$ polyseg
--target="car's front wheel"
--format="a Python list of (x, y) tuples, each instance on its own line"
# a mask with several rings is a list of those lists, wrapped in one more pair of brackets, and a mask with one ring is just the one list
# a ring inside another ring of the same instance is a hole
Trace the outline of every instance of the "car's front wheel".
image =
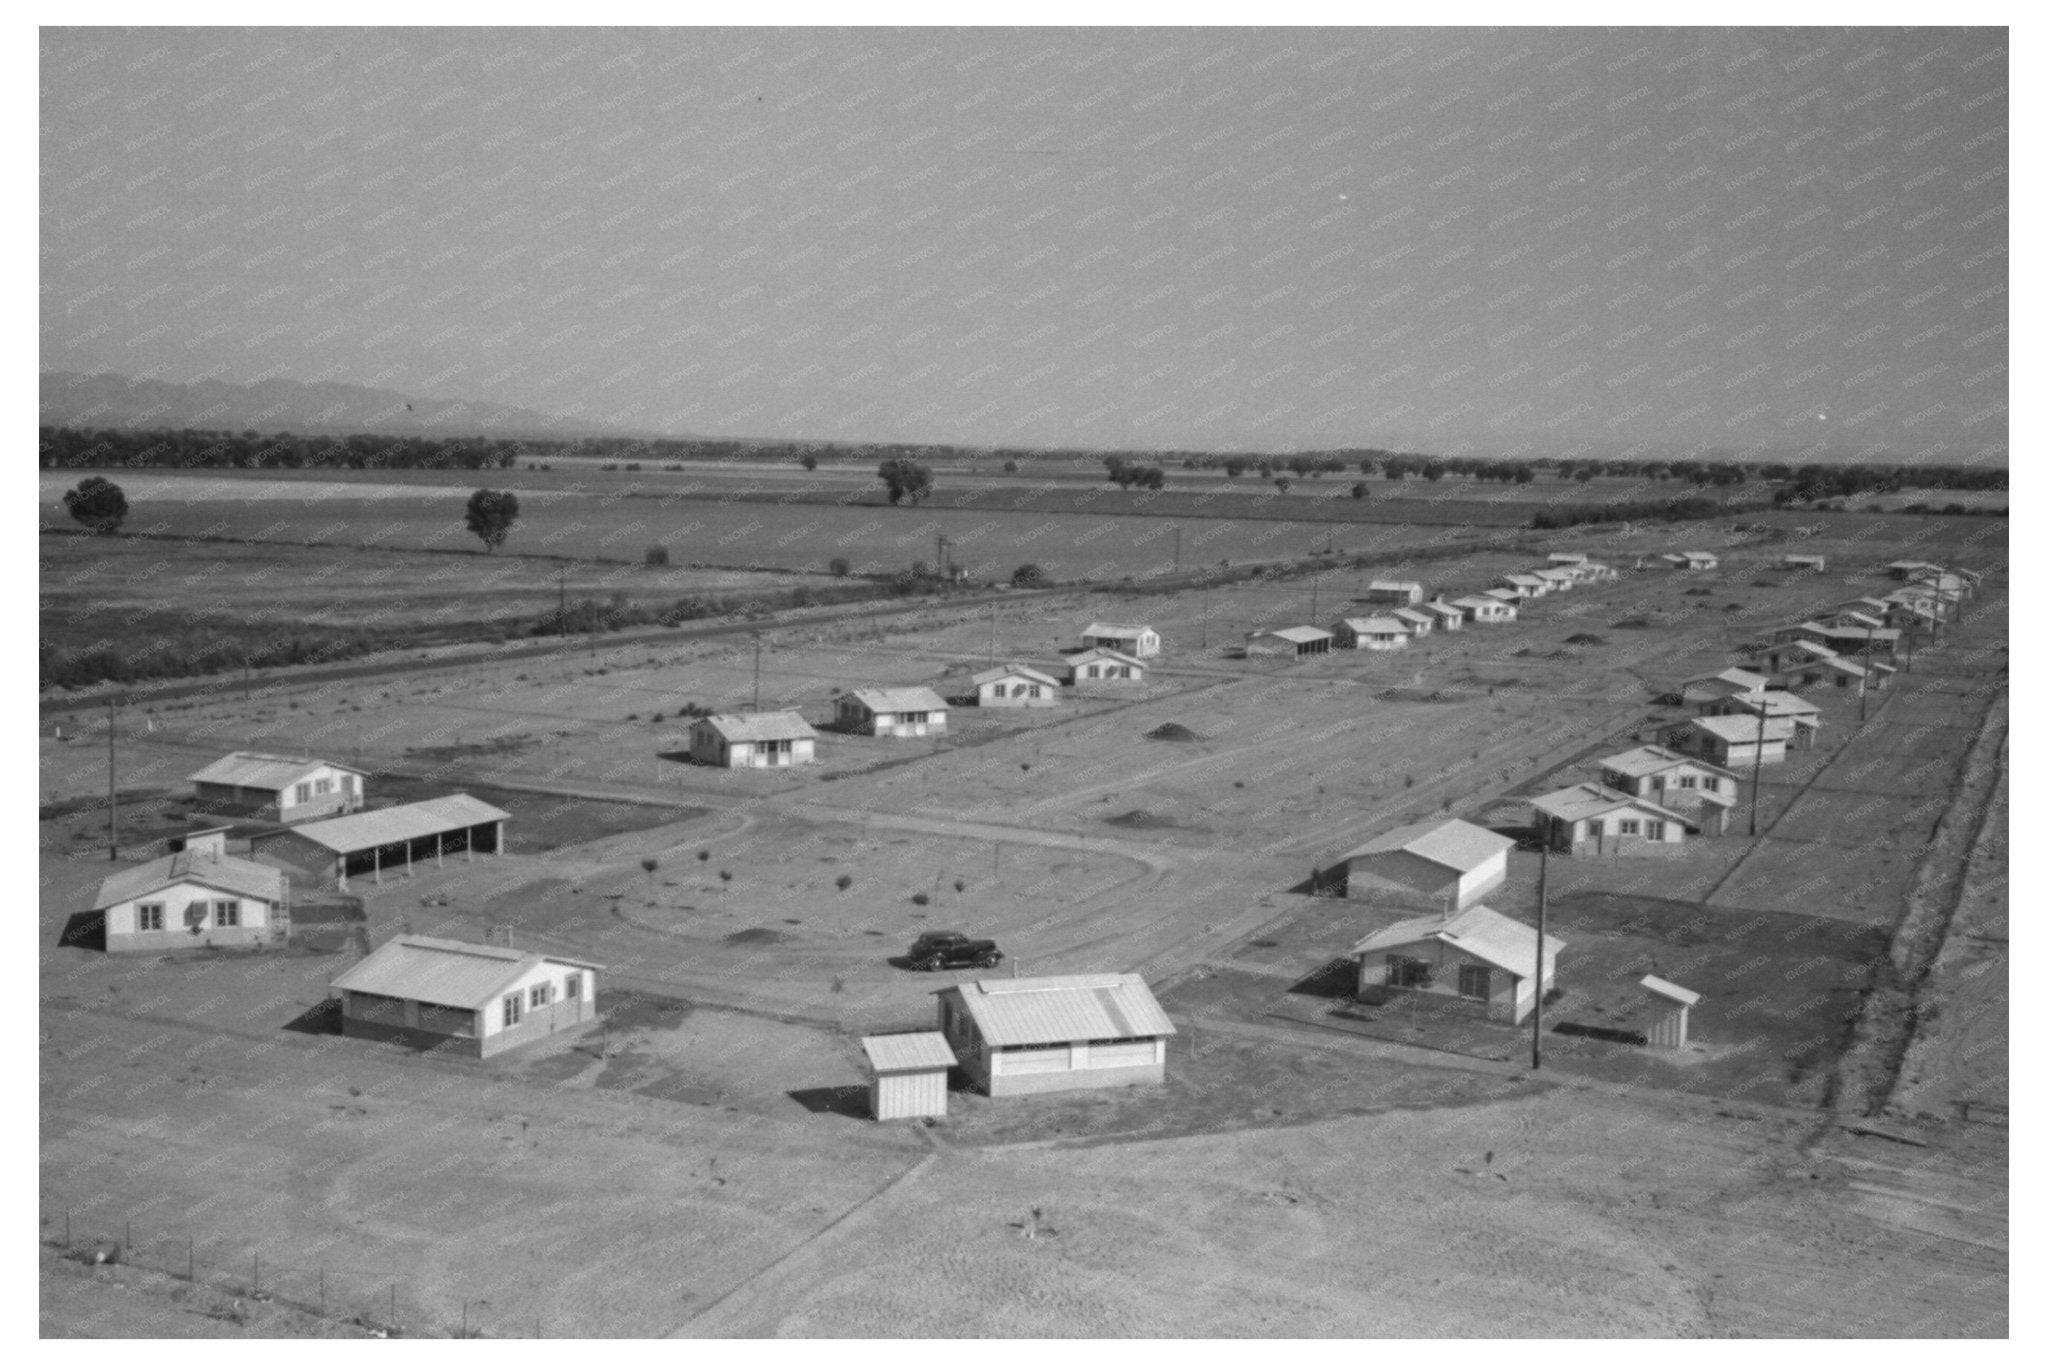
[(1001, 960), (1001, 954), (996, 952), (982, 954), (976, 961), (976, 966), (982, 969), (991, 969), (997, 966)]

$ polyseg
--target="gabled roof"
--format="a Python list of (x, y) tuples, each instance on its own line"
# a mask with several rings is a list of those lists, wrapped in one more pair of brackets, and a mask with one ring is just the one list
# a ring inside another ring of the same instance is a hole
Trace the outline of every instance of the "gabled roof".
[(1651, 993), (1673, 1003), (1689, 1007), (1698, 1003), (1701, 997), (1698, 993), (1654, 975), (1645, 975), (1639, 982), (1640, 986)]
[[(1536, 934), (1534, 929), (1482, 905), (1474, 905), (1447, 920), (1433, 915), (1403, 920), (1359, 941), (1350, 951), (1353, 957), (1415, 943), (1438, 940), (1524, 979), (1536, 976)], [(1554, 935), (1545, 935), (1542, 972), (1547, 981), (1555, 976), (1555, 960), (1565, 942)]]
[(1491, 588), (1483, 591), (1479, 596), (1492, 599), (1503, 604), (1511, 606), (1520, 600), (1521, 594), (1514, 589), (1504, 588)]
[(1594, 783), (1579, 783), (1531, 798), (1529, 804), (1538, 811), (1557, 819), (1571, 822), (1600, 817), (1619, 810), (1634, 810), (1669, 819), (1695, 831), (1699, 827), (1683, 815), (1649, 800)]
[[(1728, 743), (1753, 743), (1757, 740), (1759, 728), (1755, 719), (1748, 716), (1701, 716), (1688, 723), (1693, 726), (1716, 736)], [(1770, 718), (1765, 720), (1762, 728), (1765, 741), (1790, 739), (1793, 723), (1790, 719)]]
[(1386, 853), (1405, 852), (1463, 873), (1477, 869), (1500, 853), (1514, 846), (1514, 840), (1456, 818), (1434, 822), (1421, 822), (1393, 829), (1353, 849), (1343, 856), (1343, 861)]
[(951, 1068), (958, 1060), (941, 1032), (933, 1031), (906, 1033), (863, 1037), (861, 1041), (872, 1069), (878, 1074), (883, 1074)]
[(1561, 581), (1568, 582), (1575, 581), (1579, 576), (1573, 567), (1556, 566), (1532, 569), (1532, 576), (1545, 581), (1556, 582)]
[(956, 991), (987, 1044), (997, 1047), (1094, 1040), (1144, 1038), (1172, 1035), (1177, 1031), (1140, 976), (1133, 974), (1098, 974), (1014, 979), (983, 979), (948, 988)]
[(1434, 600), (1420, 605), (1419, 610), (1442, 616), (1454, 617), (1462, 619), (1465, 613), (1452, 603), (1440, 600)]
[(1366, 592), (1391, 591), (1420, 591), (1423, 585), (1419, 581), (1399, 580), (1374, 580), (1368, 583)]
[(1400, 607), (1387, 614), (1392, 618), (1414, 624), (1434, 626), (1434, 617), (1417, 607)]
[(920, 686), (890, 688), (856, 689), (849, 694), (870, 712), (877, 714), (893, 714), (902, 712), (943, 711), (947, 709), (946, 701), (931, 688)]
[(973, 674), (971, 681), (978, 687), (1016, 677), (1056, 688), (1061, 685), (1058, 680), (1034, 668), (1017, 664), (1008, 664)]
[(1852, 625), (1863, 626), (1873, 630), (1883, 628), (1882, 620), (1860, 611), (1844, 610), (1835, 614), (1834, 621), (1837, 626)]
[(1768, 684), (1768, 678), (1761, 674), (1735, 667), (1731, 667), (1714, 674), (1684, 680), (1680, 687), (1690, 687), (1709, 682), (1724, 682), (1751, 692), (1762, 691)]
[(1513, 601), (1506, 601), (1489, 593), (1469, 595), (1453, 600), (1453, 605), (1464, 608), (1496, 609), (1505, 606), (1511, 606)]
[(1696, 757), (1685, 755), (1659, 745), (1645, 745), (1600, 759), (1598, 764), (1605, 770), (1633, 777), (1651, 776), (1680, 766), (1698, 769), (1715, 775), (1736, 779), (1737, 774)]
[(1361, 618), (1347, 617), (1338, 623), (1359, 635), (1390, 634), (1406, 634), (1409, 628), (1406, 622), (1392, 615), (1385, 615)]
[(277, 868), (225, 855), (212, 855), (191, 851), (183, 851), (114, 873), (103, 880), (93, 908), (99, 910), (179, 884), (190, 883), (274, 903), (283, 899), (284, 874)]
[(1771, 717), (1791, 717), (1798, 718), (1820, 715), (1820, 709), (1815, 703), (1788, 692), (1778, 691), (1768, 691), (1760, 693), (1733, 695), (1722, 700), (1750, 712)]
[(256, 842), (287, 836), (304, 838), (340, 854), (361, 852), (399, 842), (508, 819), (510, 814), (463, 792), (427, 801), (361, 812), (331, 819), (299, 823), (284, 830), (256, 835)]
[(1084, 637), (1131, 637), (1141, 635), (1150, 629), (1148, 625), (1108, 623), (1096, 622), (1087, 626), (1082, 633)]
[(1546, 559), (1552, 564), (1565, 565), (1585, 564), (1589, 558), (1585, 553), (1571, 552), (1552, 552), (1546, 555)]
[(1863, 666), (1844, 658), (1830, 654), (1829, 656), (1818, 661), (1821, 665), (1830, 669), (1837, 673), (1860, 678), (1867, 675), (1867, 671)]
[(694, 724), (708, 727), (725, 738), (729, 743), (803, 739), (817, 737), (817, 732), (793, 710), (761, 713), (740, 713), (718, 714), (701, 718)]
[(1139, 669), (1145, 669), (1150, 667), (1145, 661), (1113, 649), (1102, 647), (1093, 647), (1067, 657), (1065, 662), (1070, 666), (1093, 661), (1108, 661)]
[(1333, 638), (1330, 632), (1311, 626), (1290, 626), (1252, 632), (1252, 638), (1264, 636), (1282, 639), (1296, 644), (1311, 643), (1316, 640)]
[(416, 935), (398, 935), (332, 980), (331, 988), (393, 997), (461, 1009), (479, 1009), (491, 1004), (502, 991), (534, 966), (548, 962), (601, 971), (597, 964), (559, 956)]
[(362, 776), (361, 770), (309, 756), (295, 757), (248, 751), (238, 751), (224, 756), (189, 776), (191, 782), (275, 791), (284, 790), (318, 769), (325, 767)]
[(1799, 652), (1817, 659), (1826, 659), (1836, 657), (1836, 652), (1830, 647), (1809, 641), (1797, 641), (1788, 646), (1788, 652)]
[(1539, 587), (1543, 586), (1549, 581), (1540, 573), (1508, 573), (1499, 576), (1507, 583), (1518, 586), (1526, 586)]

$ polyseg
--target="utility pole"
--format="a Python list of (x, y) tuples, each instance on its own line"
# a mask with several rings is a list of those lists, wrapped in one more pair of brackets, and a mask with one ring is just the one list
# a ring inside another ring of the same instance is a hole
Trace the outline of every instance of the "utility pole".
[(997, 609), (996, 604), (992, 599), (990, 607), (989, 665), (992, 669), (996, 665), (997, 645)]
[(1763, 711), (1758, 711), (1758, 733), (1754, 749), (1749, 827), (1749, 836), (1753, 838), (1758, 834), (1758, 806), (1765, 734), (1767, 719)]
[(1867, 697), (1869, 672), (1874, 665), (1874, 643), (1870, 628), (1866, 626), (1866, 647), (1862, 654), (1863, 675), (1859, 680), (1859, 726), (1867, 720)]
[(758, 632), (753, 635), (754, 653), (753, 686), (753, 702), (752, 709), (758, 713), (760, 706), (760, 689), (762, 640)]
[(108, 861), (116, 861), (118, 856), (116, 762), (116, 698), (110, 694), (108, 701)]
[(1317, 604), (1318, 600), (1319, 574), (1311, 574), (1311, 609), (1309, 615), (1309, 621), (1312, 626), (1317, 619), (1318, 613)]
[(1174, 536), (1173, 569), (1176, 574), (1180, 571), (1181, 563), (1181, 529), (1177, 524), (1173, 531)]
[(1536, 941), (1534, 1025), (1532, 1037), (1531, 1070), (1540, 1070), (1542, 1063), (1541, 1040), (1543, 1028), (1544, 978), (1544, 957), (1547, 923), (1547, 873), (1551, 843), (1549, 821), (1546, 815), (1541, 833)]

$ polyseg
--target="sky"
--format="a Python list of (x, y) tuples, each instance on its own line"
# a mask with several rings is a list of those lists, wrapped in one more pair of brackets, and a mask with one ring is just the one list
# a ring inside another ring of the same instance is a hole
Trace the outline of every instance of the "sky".
[(644, 432), (1036, 446), (1272, 450), (1371, 446), (1496, 455), (1634, 446), (2003, 460), (2007, 425), (2007, 33), (2001, 29), (786, 29), (43, 29), (40, 64), (40, 358), (42, 369), (246, 382), (277, 376), (516, 404)]

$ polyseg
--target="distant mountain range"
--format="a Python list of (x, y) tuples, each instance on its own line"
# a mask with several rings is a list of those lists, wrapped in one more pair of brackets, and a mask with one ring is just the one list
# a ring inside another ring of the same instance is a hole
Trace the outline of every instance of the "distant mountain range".
[(388, 390), (331, 382), (312, 383), (276, 378), (245, 385), (217, 381), (177, 382), (46, 370), (40, 373), (40, 426), (185, 429), (333, 435), (356, 434), (570, 438), (635, 434), (599, 422), (583, 421), (497, 403), (429, 399)]

